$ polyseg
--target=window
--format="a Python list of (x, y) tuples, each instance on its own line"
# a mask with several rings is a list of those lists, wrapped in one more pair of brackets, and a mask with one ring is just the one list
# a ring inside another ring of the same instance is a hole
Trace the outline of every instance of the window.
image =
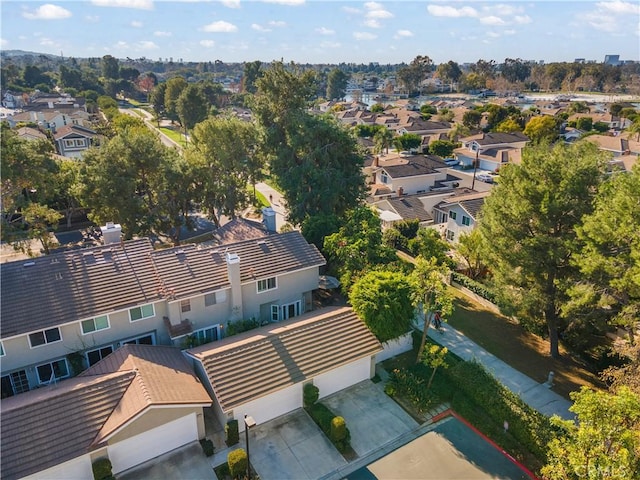
[(470, 217), (464, 216), (463, 214), (462, 219), (462, 225), (469, 226), (470, 224)]
[(453, 211), (450, 211), (449, 214), (449, 218), (450, 218), (454, 220), (455, 220), (457, 216), (457, 212)]
[(25, 370), (20, 370), (1, 377), (1, 397), (4, 398), (28, 391), (30, 390), (28, 379)]
[(155, 336), (153, 333), (145, 335), (138, 337), (136, 337), (129, 339), (120, 342), (120, 346), (127, 344), (138, 344), (151, 345), (155, 345)]
[(64, 143), (65, 147), (70, 147), (70, 148), (74, 146), (74, 140), (64, 140)]
[(381, 172), (380, 178), (382, 183), (385, 184), (386, 184), (390, 181), (389, 180), (388, 176), (386, 172)]
[(205, 303), (205, 307), (216, 305), (217, 301), (216, 300), (216, 294), (214, 293), (208, 293), (210, 294), (205, 294), (204, 299)]
[(85, 140), (83, 139), (76, 139), (75, 142), (75, 146), (78, 147), (84, 147), (85, 145)]
[(52, 362), (40, 365), (36, 367), (38, 378), (40, 384), (46, 384), (59, 379), (69, 377), (69, 371), (65, 358)]
[(0, 341), (0, 357), (5, 356), (4, 347), (3, 349), (3, 345)]
[(152, 317), (155, 315), (153, 306), (152, 304), (149, 304), (133, 308), (129, 310), (130, 318), (131, 322), (142, 319)]
[(218, 340), (218, 327), (213, 327), (209, 328), (197, 330), (192, 333), (191, 336), (195, 341), (195, 345), (200, 345)]
[(447, 240), (451, 241), (454, 240), (454, 232), (451, 230), (447, 230), (446, 232), (446, 236)]
[(113, 348), (111, 346), (107, 346), (98, 349), (86, 352), (86, 356), (89, 366), (93, 365), (107, 356), (113, 352)]
[(86, 320), (81, 322), (82, 332), (83, 334), (87, 334), (96, 331), (106, 329), (110, 327), (107, 314), (103, 316), (101, 316)]
[(184, 313), (191, 311), (190, 300), (188, 299), (184, 300), (181, 300), (180, 303), (181, 312)]
[(278, 305), (271, 305), (271, 320), (272, 322), (276, 322), (280, 320), (280, 309)]
[(59, 341), (61, 341), (61, 334), (59, 328), (55, 328), (29, 334), (29, 340), (31, 348)]
[(277, 288), (276, 281), (276, 277), (271, 277), (271, 278), (260, 280), (257, 283), (257, 292), (259, 293), (263, 292)]

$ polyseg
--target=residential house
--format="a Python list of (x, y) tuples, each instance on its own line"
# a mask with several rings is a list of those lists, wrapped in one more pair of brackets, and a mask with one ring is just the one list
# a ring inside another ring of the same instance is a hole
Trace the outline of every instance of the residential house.
[(2, 103), (1, 101), (2, 106), (6, 108), (13, 109), (23, 108), (26, 103), (26, 99), (24, 94), (20, 93), (13, 92), (8, 90), (3, 93), (2, 98)]
[(194, 373), (191, 365), (179, 349), (165, 346), (126, 345), (99, 362), (75, 378), (2, 400), (0, 404), (2, 428), (1, 445), (2, 450), (1, 465), (3, 479), (93, 479), (92, 463), (99, 458), (108, 458), (112, 465), (112, 473), (118, 474), (153, 458), (205, 437), (203, 409), (212, 405), (211, 398)]
[(462, 234), (468, 233), (474, 229), (478, 220), (479, 214), (485, 199), (489, 194), (489, 192), (475, 192), (464, 195), (447, 198), (434, 207), (434, 217), (440, 225), (446, 240), (452, 243), (457, 242)]
[(528, 137), (519, 132), (513, 133), (490, 132), (488, 133), (481, 133), (461, 139), (462, 146), (454, 150), (454, 154), (463, 167), (472, 167), (477, 158), (478, 162), (477, 168), (495, 172), (503, 165), (510, 162), (517, 163), (520, 161), (522, 150), (528, 141)]
[(5, 263), (0, 266), (2, 295), (0, 332), (2, 397), (9, 396), (71, 376), (83, 368), (94, 364), (125, 344), (158, 344), (184, 346), (220, 339), (228, 322), (254, 317), (263, 322), (284, 320), (312, 310), (312, 291), (318, 288), (319, 268), (326, 262), (315, 246), (309, 245), (298, 231), (217, 246), (189, 245), (154, 251), (148, 238), (121, 242), (117, 226), (112, 225), (103, 229), (103, 236), (113, 243), (87, 249), (67, 251), (24, 261)]
[[(333, 307), (312, 312), (286, 322), (266, 326), (210, 344), (191, 349), (186, 352), (194, 361), (196, 370), (215, 402), (213, 408), (222, 425), (233, 418), (241, 420), (245, 414), (251, 416), (260, 424), (303, 406), (303, 386), (309, 382), (319, 388), (320, 399), (355, 384), (372, 378), (375, 373), (376, 354), (382, 352), (382, 346), (367, 327), (349, 307)], [(238, 421), (240, 429), (244, 430), (244, 422)]]
[(51, 110), (35, 111), (24, 111), (7, 117), (7, 121), (11, 128), (15, 128), (18, 123), (35, 123), (41, 128), (47, 130), (55, 131), (69, 125), (74, 125), (83, 126), (89, 128), (91, 124), (88, 113), (82, 110), (77, 109), (68, 111)]
[(637, 157), (640, 153), (640, 142), (635, 139), (635, 136), (623, 135), (614, 136), (597, 134), (599, 135), (590, 135), (584, 138), (585, 141), (595, 144), (600, 150), (604, 151), (611, 152), (614, 157), (618, 157), (630, 155)]
[(591, 118), (593, 124), (600, 122), (606, 124), (610, 130), (621, 130), (629, 127), (632, 123), (630, 119), (615, 116), (610, 113), (578, 113), (571, 115), (568, 119), (569, 122), (576, 121), (581, 118)]
[(23, 139), (28, 140), (43, 140), (48, 141), (48, 137), (43, 133), (39, 130), (31, 127), (22, 127), (16, 130), (17, 136)]
[(456, 188), (461, 179), (447, 172), (448, 167), (440, 157), (432, 155), (399, 155), (381, 155), (373, 157), (365, 164), (364, 173), (370, 186), (370, 198), (375, 200), (385, 197), (390, 197), (424, 193), (432, 190)]
[(84, 152), (93, 145), (94, 141), (97, 137), (97, 132), (88, 128), (77, 125), (68, 125), (58, 129), (52, 134), (59, 154), (62, 156), (70, 158), (80, 158)]

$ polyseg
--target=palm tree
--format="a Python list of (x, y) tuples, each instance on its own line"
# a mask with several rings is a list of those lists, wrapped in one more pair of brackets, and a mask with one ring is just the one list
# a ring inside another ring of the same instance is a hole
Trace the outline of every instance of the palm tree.
[(638, 118), (626, 129), (627, 131), (630, 135), (630, 137), (635, 134), (637, 135), (636, 140), (636, 141), (640, 141), (640, 118)]
[(373, 139), (375, 144), (376, 152), (381, 153), (384, 149), (387, 154), (389, 147), (392, 144), (394, 136), (393, 132), (387, 128), (380, 128), (374, 135)]

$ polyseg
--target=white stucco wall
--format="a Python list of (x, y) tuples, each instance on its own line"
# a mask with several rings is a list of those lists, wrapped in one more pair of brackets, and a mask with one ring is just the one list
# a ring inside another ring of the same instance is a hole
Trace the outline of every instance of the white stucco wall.
[(245, 428), (243, 419), (245, 414), (251, 416), (258, 424), (263, 423), (302, 407), (302, 402), (303, 398), (302, 391), (302, 384), (298, 383), (263, 397), (248, 402), (233, 409), (234, 416), (238, 421), (239, 431), (243, 432)]
[(89, 453), (81, 456), (55, 466), (32, 475), (22, 478), (32, 480), (38, 479), (41, 480), (84, 480), (93, 478), (92, 466)]
[(412, 339), (411, 332), (407, 332), (405, 335), (389, 341), (382, 344), (384, 350), (376, 355), (375, 362), (378, 363), (411, 350), (412, 348)]
[(372, 374), (371, 361), (371, 357), (366, 357), (325, 373), (317, 376), (313, 378), (313, 384), (319, 388), (319, 397), (323, 398), (336, 392), (360, 382), (371, 378)]

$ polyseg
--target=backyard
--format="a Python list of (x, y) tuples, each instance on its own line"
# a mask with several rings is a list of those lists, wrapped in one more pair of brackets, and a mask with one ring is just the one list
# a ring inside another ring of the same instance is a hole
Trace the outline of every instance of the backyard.
[(586, 365), (572, 356), (561, 346), (561, 359), (554, 359), (550, 357), (548, 341), (528, 332), (522, 327), (505, 316), (494, 313), (471, 299), (453, 287), (452, 292), (455, 296), (455, 310), (449, 320), (449, 324), (494, 355), (533, 379), (541, 383), (546, 381), (550, 371), (555, 372), (554, 385), (552, 390), (568, 399), (570, 392), (578, 390), (584, 385), (599, 389), (605, 387), (597, 376), (587, 369)]

